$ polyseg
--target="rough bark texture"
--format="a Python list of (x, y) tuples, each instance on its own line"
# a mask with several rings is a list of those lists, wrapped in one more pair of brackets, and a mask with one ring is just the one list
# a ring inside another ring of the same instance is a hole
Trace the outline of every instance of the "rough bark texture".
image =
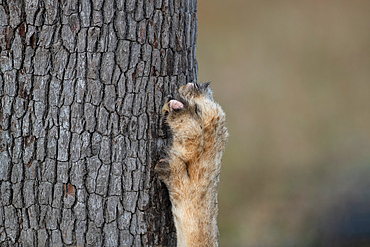
[(197, 78), (196, 47), (197, 25), (197, 5), (195, 0), (0, 0), (0, 194), (0, 246), (172, 246), (176, 245), (175, 232), (171, 217), (168, 195), (164, 185), (160, 183), (153, 169), (159, 151), (166, 142), (160, 112), (162, 104), (175, 95), (178, 87)]

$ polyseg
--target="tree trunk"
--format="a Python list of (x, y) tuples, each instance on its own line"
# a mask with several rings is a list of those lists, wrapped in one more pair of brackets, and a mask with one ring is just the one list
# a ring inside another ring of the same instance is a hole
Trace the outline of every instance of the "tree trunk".
[(196, 0), (8, 0), (0, 0), (0, 183), (1, 187), (0, 206), (0, 246), (175, 246), (176, 242), (167, 190), (159, 181), (153, 169), (160, 150), (167, 142), (160, 113), (163, 103), (177, 94), (177, 88), (185, 83), (197, 80), (196, 44), (197, 26)]

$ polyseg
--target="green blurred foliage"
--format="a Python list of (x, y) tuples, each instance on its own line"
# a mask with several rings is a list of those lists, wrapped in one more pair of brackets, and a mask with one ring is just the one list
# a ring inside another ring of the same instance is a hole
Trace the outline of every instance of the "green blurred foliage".
[(197, 57), (199, 65), (199, 81), (212, 81), (215, 99), (220, 103), (226, 112), (230, 138), (224, 158), (219, 197), (219, 225), (221, 246), (334, 246), (332, 239), (335, 233), (328, 231), (332, 224), (340, 225), (347, 212), (355, 202), (364, 203), (370, 201), (370, 194), (366, 193), (370, 176), (370, 1), (314, 0), (310, 1), (236, 0), (202, 0), (197, 3), (199, 20)]

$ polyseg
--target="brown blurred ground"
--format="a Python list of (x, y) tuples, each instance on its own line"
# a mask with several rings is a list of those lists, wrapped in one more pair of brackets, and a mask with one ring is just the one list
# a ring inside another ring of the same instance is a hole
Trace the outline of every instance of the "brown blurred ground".
[[(219, 222), (221, 246), (370, 246), (370, 239), (370, 50), (370, 1), (338, 1), (318, 0), (314, 1), (222, 0), (199, 0), (198, 5), (199, 28), (197, 57), (199, 64), (199, 81), (211, 80), (215, 98), (226, 110), (230, 139), (224, 158), (219, 197)], [(360, 229), (369, 229), (358, 236), (347, 232), (362, 233)], [(359, 237), (364, 245), (355, 244)]]

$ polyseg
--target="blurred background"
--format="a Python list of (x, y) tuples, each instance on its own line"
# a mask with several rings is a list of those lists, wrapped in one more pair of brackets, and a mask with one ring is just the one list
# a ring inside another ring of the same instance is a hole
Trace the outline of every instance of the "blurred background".
[(211, 80), (215, 98), (226, 111), (230, 138), (224, 158), (219, 197), (219, 225), (221, 246), (272, 247), (279, 246), (288, 247), (370, 246), (370, 0), (351, 1), (331, 0), (292, 1), (284, 0), (199, 0), (198, 5), (198, 44), (197, 57), (199, 65), (199, 82)]

